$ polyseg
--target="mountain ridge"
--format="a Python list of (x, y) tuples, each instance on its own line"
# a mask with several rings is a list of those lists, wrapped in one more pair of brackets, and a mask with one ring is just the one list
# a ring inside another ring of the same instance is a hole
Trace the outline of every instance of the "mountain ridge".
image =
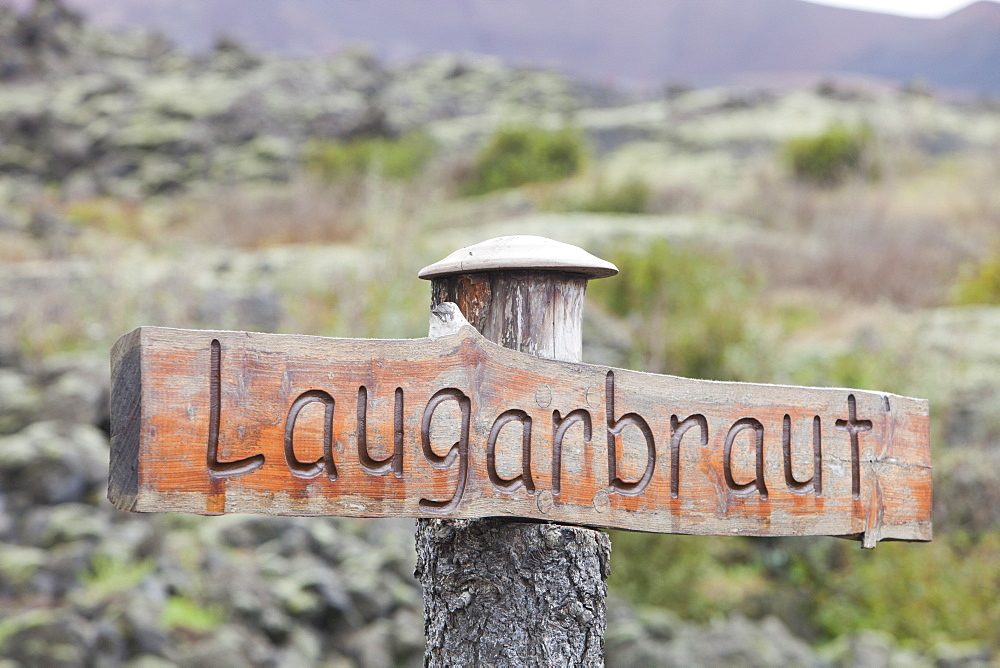
[[(307, 56), (325, 54), (359, 43), (368, 44), (379, 56), (395, 62), (439, 51), (470, 52), (496, 56), (509, 63), (555, 66), (577, 76), (604, 83), (644, 87), (678, 84), (699, 86), (720, 85), (805, 73), (821, 76), (845, 73), (900, 83), (921, 82), (935, 88), (990, 94), (1000, 93), (1000, 3), (981, 0), (940, 19), (916, 18), (826, 6), (798, 0), (715, 0), (695, 3), (688, 0), (635, 0), (626, 6), (582, 0), (550, 0), (544, 4), (526, 0), (423, 0), (419, 3), (312, 0), (216, 0), (210, 4), (186, 0), (66, 0), (68, 4), (104, 26), (158, 29), (186, 48), (205, 49), (223, 33), (257, 48)], [(0, 0), (0, 4), (27, 6), (29, 0)]]

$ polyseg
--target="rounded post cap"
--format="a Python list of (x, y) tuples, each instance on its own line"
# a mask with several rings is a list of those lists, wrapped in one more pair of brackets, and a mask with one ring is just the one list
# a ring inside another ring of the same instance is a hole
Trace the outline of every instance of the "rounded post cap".
[(581, 274), (590, 279), (609, 277), (618, 274), (618, 269), (614, 264), (599, 258), (576, 246), (543, 237), (530, 235), (515, 235), (494, 238), (455, 251), (441, 260), (422, 269), (418, 274), (419, 278), (428, 280), (456, 274), (517, 269), (528, 270), (547, 270)]

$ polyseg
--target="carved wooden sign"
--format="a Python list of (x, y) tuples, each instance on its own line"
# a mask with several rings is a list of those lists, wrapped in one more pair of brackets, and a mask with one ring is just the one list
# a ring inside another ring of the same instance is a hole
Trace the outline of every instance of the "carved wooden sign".
[(120, 338), (112, 352), (112, 454), (109, 499), (122, 510), (212, 514), (242, 512), (294, 515), (485, 517), (516, 516), (603, 527), (670, 533), (770, 536), (835, 535), (855, 537), (872, 547), (879, 539), (924, 540), (931, 539), (931, 468), (927, 401), (876, 392), (714, 382), (536, 358), (489, 343), (458, 316), (459, 324), (444, 335), (414, 340), (333, 339), (307, 336), (140, 328)]

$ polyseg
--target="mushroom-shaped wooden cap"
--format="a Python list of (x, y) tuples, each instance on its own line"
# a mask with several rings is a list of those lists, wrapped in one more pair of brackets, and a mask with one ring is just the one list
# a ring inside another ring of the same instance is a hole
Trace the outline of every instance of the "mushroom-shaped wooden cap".
[(422, 269), (417, 276), (423, 279), (432, 279), (456, 274), (517, 269), (550, 270), (583, 275), (590, 279), (609, 277), (618, 273), (617, 266), (597, 257), (578, 247), (543, 237), (528, 235), (515, 235), (494, 238), (457, 250), (441, 260)]

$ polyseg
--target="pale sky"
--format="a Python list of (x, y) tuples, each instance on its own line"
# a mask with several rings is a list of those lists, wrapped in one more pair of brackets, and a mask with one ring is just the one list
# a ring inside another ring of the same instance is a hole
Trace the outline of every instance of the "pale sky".
[(904, 15), (922, 17), (940, 17), (948, 14), (967, 5), (972, 4), (973, 0), (807, 0), (814, 3)]

